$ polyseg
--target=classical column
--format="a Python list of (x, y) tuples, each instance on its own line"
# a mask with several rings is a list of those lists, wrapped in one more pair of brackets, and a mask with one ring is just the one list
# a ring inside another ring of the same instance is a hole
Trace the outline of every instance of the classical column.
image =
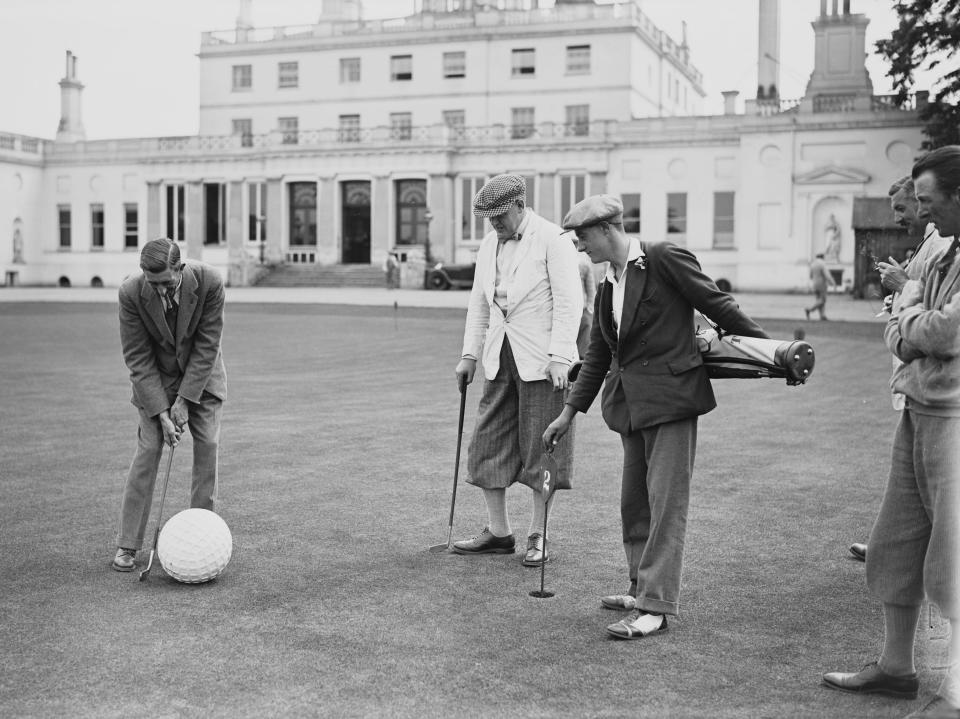
[(431, 219), (428, 226), (431, 249), (431, 253), (435, 259), (450, 262), (455, 262), (455, 238), (454, 212), (455, 208), (454, 195), (454, 181), (452, 176), (436, 174), (430, 176), (428, 182), (428, 209), (431, 214)]
[(286, 244), (282, 235), (283, 225), (283, 182), (279, 179), (268, 179), (266, 183), (266, 258), (268, 262), (279, 263), (284, 262), (284, 248)]
[(602, 194), (607, 192), (607, 176), (605, 172), (595, 172), (590, 174), (590, 178), (589, 191), (591, 195)]
[(232, 286), (243, 286), (248, 284), (247, 269), (248, 261), (245, 248), (247, 238), (243, 212), (243, 183), (238, 181), (228, 182), (228, 211), (226, 232), (228, 256), (228, 283)]
[(537, 198), (528, 198), (529, 203), (537, 214), (552, 222), (559, 224), (562, 218), (556, 216), (557, 211), (555, 202), (556, 198), (556, 173), (542, 173), (539, 177)]
[(331, 177), (320, 177), (317, 182), (316, 205), (317, 245), (317, 264), (338, 264), (341, 260), (338, 239), (341, 235), (340, 228), (336, 227), (336, 184)]
[(389, 176), (375, 176), (372, 181), (371, 204), (371, 254), (373, 262), (382, 261), (385, 252), (392, 249), (393, 243), (392, 239), (393, 233), (389, 225), (390, 211), (390, 206), (393, 201)]
[(146, 235), (145, 242), (163, 236), (163, 231), (161, 221), (161, 187), (159, 182), (147, 182), (146, 205)]
[(203, 260), (204, 231), (205, 227), (203, 215), (203, 186), (201, 181), (186, 182), (185, 196), (186, 211), (185, 224), (186, 258), (198, 260)]

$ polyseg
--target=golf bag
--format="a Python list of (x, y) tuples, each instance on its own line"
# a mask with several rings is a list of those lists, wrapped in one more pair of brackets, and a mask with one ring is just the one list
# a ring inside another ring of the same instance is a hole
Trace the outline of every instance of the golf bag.
[(815, 360), (814, 351), (810, 344), (802, 340), (784, 341), (723, 334), (719, 329), (711, 325), (706, 328), (697, 328), (696, 339), (709, 377), (716, 379), (731, 378), (782, 378), (790, 385), (803, 384), (812, 373)]

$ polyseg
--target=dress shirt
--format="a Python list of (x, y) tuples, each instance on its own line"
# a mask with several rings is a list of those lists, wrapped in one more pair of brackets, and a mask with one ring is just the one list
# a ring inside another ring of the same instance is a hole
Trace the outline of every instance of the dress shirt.
[(616, 277), (612, 262), (608, 267), (606, 274), (606, 279), (613, 286), (612, 303), (612, 308), (614, 324), (618, 337), (622, 318), (625, 290), (629, 264), (644, 256), (639, 238), (631, 237), (628, 249), (627, 260), (619, 278)]
[(515, 234), (511, 237), (504, 240), (498, 240), (496, 260), (496, 268), (494, 298), (494, 302), (505, 316), (508, 309), (507, 302), (506, 271), (510, 266), (520, 241), (529, 221), (529, 215), (525, 210), (524, 217)]

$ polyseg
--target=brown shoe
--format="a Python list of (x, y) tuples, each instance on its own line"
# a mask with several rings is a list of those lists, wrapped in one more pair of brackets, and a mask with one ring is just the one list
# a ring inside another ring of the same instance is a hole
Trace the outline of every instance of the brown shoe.
[(470, 539), (453, 542), (453, 552), (459, 554), (485, 554), (489, 553), (500, 554), (512, 554), (515, 550), (515, 540), (512, 534), (505, 537), (496, 537), (486, 526), (481, 534)]
[(523, 566), (538, 567), (544, 563), (549, 561), (549, 556), (546, 550), (546, 542), (542, 534), (535, 533), (528, 536), (527, 541), (527, 550), (522, 561)]
[(135, 566), (136, 550), (120, 547), (117, 551), (112, 563), (112, 568), (117, 571), (124, 572), (129, 572), (133, 570)]
[(919, 680), (916, 673), (904, 676), (893, 676), (885, 673), (879, 668), (877, 663), (873, 662), (865, 666), (860, 672), (854, 673), (832, 672), (824, 674), (822, 678), (825, 685), (830, 688), (851, 693), (866, 694), (880, 694), (897, 698), (910, 699), (916, 699), (919, 691)]

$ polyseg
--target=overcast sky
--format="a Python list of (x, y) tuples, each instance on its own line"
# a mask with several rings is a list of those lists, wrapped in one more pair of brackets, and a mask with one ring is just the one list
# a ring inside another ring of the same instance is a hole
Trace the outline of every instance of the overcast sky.
[[(183, 135), (196, 134), (198, 127), (198, 53), (201, 32), (234, 28), (240, 0), (0, 0), (0, 131), (53, 138), (60, 115), (59, 81), (63, 76), (67, 49), (77, 55), (79, 80), (84, 84), (82, 119), (89, 139)], [(679, 41), (684, 19), (693, 63), (703, 74), (707, 113), (722, 113), (722, 90), (740, 90), (742, 98), (754, 95), (757, 81), (757, 0), (641, 0), (642, 9), (665, 31)], [(813, 33), (810, 23), (819, 13), (819, 0), (783, 0), (781, 6), (781, 97), (794, 98), (802, 96), (813, 65)], [(891, 92), (885, 64), (873, 54), (873, 41), (888, 35), (895, 25), (894, 0), (852, 0), (852, 12), (865, 14), (871, 21), (867, 31), (868, 68), (877, 94)], [(319, 0), (253, 0), (253, 21), (256, 26), (312, 24), (319, 15)], [(365, 0), (368, 17), (400, 17), (413, 7), (413, 0)]]

